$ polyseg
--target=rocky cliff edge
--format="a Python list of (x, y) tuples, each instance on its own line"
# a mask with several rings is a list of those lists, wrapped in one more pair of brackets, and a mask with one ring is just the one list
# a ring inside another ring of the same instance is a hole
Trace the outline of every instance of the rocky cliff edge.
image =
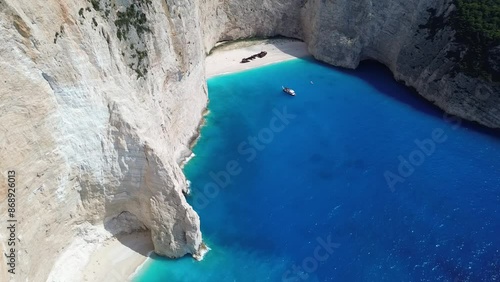
[[(258, 36), (263, 37), (279, 35), (302, 39), (308, 44), (310, 52), (318, 59), (334, 65), (353, 68), (366, 59), (377, 60), (390, 68), (396, 78), (413, 87), (423, 96), (448, 112), (490, 127), (500, 128), (500, 90), (498, 85), (454, 71), (461, 49), (454, 39), (455, 31), (445, 22), (455, 8), (451, 0), (402, 1), (296, 0), (183, 0), (145, 1), (115, 0), (24, 1), (0, 0), (0, 57), (0, 111), (2, 187), (7, 183), (7, 170), (16, 170), (19, 259), (17, 280), (60, 280), (58, 270), (66, 266), (78, 271), (92, 251), (91, 246), (115, 234), (143, 229), (150, 230), (156, 253), (171, 257), (199, 253), (202, 242), (199, 217), (186, 202), (187, 184), (178, 163), (189, 153), (189, 144), (196, 133), (207, 99), (204, 70), (204, 55), (219, 41)], [(6, 188), (0, 191), (1, 215), (6, 215)]]

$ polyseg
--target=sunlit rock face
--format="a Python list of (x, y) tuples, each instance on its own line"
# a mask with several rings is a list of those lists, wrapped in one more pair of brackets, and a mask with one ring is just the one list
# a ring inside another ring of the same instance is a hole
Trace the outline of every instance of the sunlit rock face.
[[(379, 61), (390, 68), (396, 79), (416, 89), (418, 93), (434, 103), (448, 113), (495, 128), (500, 127), (500, 84), (490, 83), (456, 71), (460, 55), (461, 45), (455, 42), (455, 32), (450, 25), (450, 18), (455, 10), (454, 1), (450, 0), (398, 1), (380, 1), (362, 0), (358, 1), (340, 0), (333, 1), (311, 0), (274, 1), (268, 0), (243, 1), (245, 0), (221, 1), (204, 1), (202, 8), (202, 23), (206, 50), (210, 49), (215, 42), (222, 40), (232, 40), (244, 37), (280, 35), (302, 39), (307, 43), (310, 53), (320, 60), (338, 66), (354, 68), (363, 60), (369, 59)], [(498, 61), (498, 50), (494, 48), (490, 51), (491, 71), (494, 72)]]
[[(198, 216), (187, 203), (183, 192), (187, 191), (186, 181), (178, 164), (189, 151), (189, 143), (195, 134), (207, 101), (204, 73), (204, 53), (199, 21), (196, 1), (153, 1), (149, 3), (133, 1), (0, 1), (0, 28), (1, 46), (0, 75), (3, 84), (0, 89), (2, 134), (1, 167), (17, 170), (17, 218), (22, 224), (19, 230), (19, 254), (17, 280), (45, 281), (54, 267), (49, 280), (72, 281), (79, 275), (65, 277), (64, 272), (76, 272), (85, 266), (93, 247), (114, 234), (142, 229), (150, 229), (156, 252), (164, 256), (179, 257), (189, 253), (196, 254), (201, 243), (201, 235)], [(2, 188), (0, 196), (2, 216), (6, 213), (5, 192)], [(5, 184), (7, 175), (2, 173), (0, 181)]]
[[(64, 279), (64, 271), (73, 273), (81, 270), (95, 247), (114, 234), (142, 229), (150, 230), (156, 253), (176, 258), (188, 254), (197, 255), (202, 244), (199, 218), (186, 201), (187, 184), (178, 163), (189, 153), (189, 145), (195, 135), (207, 101), (204, 68), (205, 54), (219, 41), (259, 36), (263, 37), (280, 35), (304, 40), (315, 58), (334, 65), (355, 68), (361, 60), (372, 59), (387, 65), (398, 79), (415, 88), (420, 94), (448, 112), (491, 127), (500, 127), (500, 90), (498, 84), (486, 83), (453, 70), (457, 62), (447, 55), (458, 50), (453, 31), (446, 22), (454, 7), (451, 1), (399, 1), (243, 0), (167, 0), (163, 1), (99, 0), (50, 0), (44, 1), (9, 0), (0, 2), (0, 35), (2, 39), (0, 67), (0, 89), (2, 138), (0, 156), (2, 168), (17, 170), (17, 216), (22, 225), (19, 235), (20, 245), (18, 278), (39, 281)], [(6, 215), (6, 190), (0, 190), (1, 214)], [(491, 51), (492, 66), (498, 59), (498, 48)], [(1, 174), (0, 181), (6, 183), (7, 174)]]

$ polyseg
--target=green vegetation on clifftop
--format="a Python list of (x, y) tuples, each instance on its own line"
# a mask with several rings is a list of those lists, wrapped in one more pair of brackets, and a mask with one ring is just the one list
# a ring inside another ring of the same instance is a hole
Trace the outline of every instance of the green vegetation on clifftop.
[(500, 45), (500, 0), (457, 0), (457, 11), (454, 16), (453, 23), (454, 29), (457, 31), (456, 38), (458, 42), (464, 44), (467, 48), (465, 55), (461, 60), (459, 70), (476, 77), (481, 77), (488, 80), (499, 81), (500, 77), (497, 65), (497, 55), (493, 53), (493, 48)]
[(474, 39), (479, 34), (485, 38), (494, 41), (500, 40), (500, 0), (458, 0), (458, 17), (457, 26), (463, 35), (472, 37)]

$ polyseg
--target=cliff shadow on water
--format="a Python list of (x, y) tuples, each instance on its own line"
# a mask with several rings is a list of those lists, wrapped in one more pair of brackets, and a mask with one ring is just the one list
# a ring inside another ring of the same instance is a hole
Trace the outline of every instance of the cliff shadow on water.
[[(156, 258), (141, 281), (264, 281), (263, 277), (272, 277), (265, 281), (278, 281), (290, 266), (311, 254), (310, 237), (329, 233), (341, 246), (324, 266), (318, 269), (310, 281), (322, 281), (335, 277), (341, 281), (355, 281), (376, 280), (407, 281), (411, 272), (415, 279), (439, 276), (432, 268), (450, 257), (469, 258), (468, 253), (462, 254), (460, 244), (471, 246), (474, 242), (468, 236), (470, 228), (478, 230), (482, 223), (469, 219), (468, 201), (471, 195), (494, 200), (488, 193), (494, 193), (490, 186), (469, 189), (482, 171), (488, 176), (496, 146), (491, 146), (491, 138), (483, 138), (471, 130), (495, 133), (462, 121), (460, 130), (450, 134), (450, 142), (443, 146), (395, 193), (390, 193), (383, 171), (397, 167), (399, 153), (415, 152), (414, 140), (419, 140), (434, 129), (447, 127), (443, 112), (395, 80), (391, 72), (377, 63), (365, 60), (356, 70), (344, 69), (321, 63), (309, 56), (295, 60), (218, 78), (209, 82), (211, 113), (195, 151), (196, 156), (184, 172), (192, 184), (193, 198), (189, 202), (200, 215), (205, 238), (212, 250), (203, 261), (194, 266), (191, 258), (176, 260)], [(272, 118), (272, 108), (287, 106), (290, 113), (300, 116), (278, 135), (251, 161), (245, 159), (237, 149), (246, 138), (259, 132)], [(220, 186), (212, 201), (195, 201), (207, 195), (207, 183), (215, 183), (212, 172), (225, 171), (228, 160), (237, 160), (243, 170), (228, 183)], [(294, 99), (281, 94), (282, 82), (294, 88), (298, 94)], [(454, 278), (466, 275), (445, 266), (441, 269), (444, 277)], [(437, 244), (442, 245), (443, 240), (449, 243), (435, 257)], [(413, 267), (424, 261), (425, 273)], [(353, 260), (369, 250), (366, 260)], [(252, 269), (251, 273), (243, 273), (242, 269)], [(496, 179), (490, 175), (485, 183)], [(489, 234), (485, 234), (486, 239), (478, 238), (487, 243)], [(457, 214), (450, 219), (451, 211)], [(458, 262), (454, 267), (462, 268)], [(468, 221), (472, 227), (465, 227)]]
[[(294, 48), (287, 48), (287, 44), (279, 44), (281, 43), (294, 41), (307, 43), (300, 39), (279, 35), (276, 36), (243, 38), (236, 40), (220, 42), (209, 52), (211, 53), (217, 49), (222, 49), (232, 45), (237, 46), (239, 44), (274, 43), (274, 46), (283, 53), (296, 57), (300, 60), (309, 60), (328, 68), (334, 68), (343, 73), (356, 76), (365, 81), (386, 95), (390, 99), (394, 99), (430, 116), (447, 121), (452, 119), (460, 122), (460, 127), (466, 128), (472, 130), (500, 139), (500, 130), (487, 127), (476, 122), (467, 120), (447, 113), (437, 105), (425, 98), (426, 95), (422, 95), (412, 86), (401, 80), (396, 80), (392, 71), (384, 64), (375, 59), (368, 59), (362, 60), (356, 69), (352, 69), (335, 66), (324, 62), (315, 58), (312, 54), (307, 57), (301, 57), (301, 51)], [(374, 74), (381, 72), (385, 73), (384, 79)], [(398, 82), (398, 86), (395, 90), (392, 86), (394, 81)], [(401, 90), (409, 90), (412, 95), (406, 95), (409, 93)]]
[[(487, 127), (476, 122), (463, 119), (459, 117), (448, 114), (436, 105), (419, 94), (415, 88), (408, 86), (402, 81), (397, 81), (389, 68), (383, 64), (375, 60), (363, 60), (355, 70), (338, 67), (334, 67), (339, 71), (351, 75), (355, 75), (368, 83), (385, 95), (390, 99), (394, 99), (411, 107), (416, 110), (438, 119), (448, 122), (452, 121), (460, 126), (460, 127), (494, 137), (500, 141), (500, 130)], [(327, 67), (332, 67), (331, 65), (315, 60), (316, 63), (321, 64)], [(395, 90), (392, 86), (395, 80), (399, 85)], [(385, 76), (373, 75), (384, 71)], [(314, 60), (312, 57), (310, 60)], [(410, 93), (414, 95), (408, 95)]]

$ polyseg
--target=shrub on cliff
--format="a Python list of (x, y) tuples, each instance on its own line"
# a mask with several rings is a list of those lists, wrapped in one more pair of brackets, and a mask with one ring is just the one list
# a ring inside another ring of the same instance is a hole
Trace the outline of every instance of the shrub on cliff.
[(458, 0), (458, 21), (457, 23), (462, 35), (475, 37), (478, 34), (489, 40), (496, 41), (500, 40), (500, 1), (496, 0)]
[(458, 42), (464, 44), (467, 48), (465, 55), (461, 60), (460, 65), (460, 70), (465, 72), (472, 76), (485, 78), (486, 80), (500, 81), (500, 74), (497, 67), (498, 61), (491, 59), (496, 57), (491, 54), (497, 49), (500, 44), (500, 0), (457, 0), (457, 11), (454, 16), (453, 23), (456, 32), (456, 38)]

